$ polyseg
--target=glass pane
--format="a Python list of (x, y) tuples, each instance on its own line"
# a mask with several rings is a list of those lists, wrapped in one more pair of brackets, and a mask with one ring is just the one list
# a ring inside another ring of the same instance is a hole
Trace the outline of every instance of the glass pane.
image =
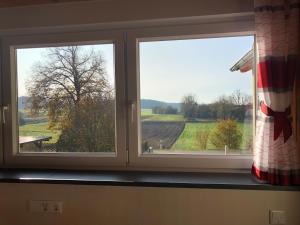
[(18, 102), (18, 116), (19, 148), (20, 152), (115, 152), (115, 91), (114, 68), (114, 48), (113, 44), (98, 44), (96, 45), (85, 45), (54, 47), (30, 48), (16, 49), (17, 58)]
[(252, 154), (252, 132), (253, 128), (252, 119), (253, 104), (252, 100), (253, 92), (252, 60), (253, 55), (252, 48), (254, 39), (253, 35), (236, 37), (197, 39), (150, 41), (139, 43), (140, 57), (140, 96), (141, 106), (140, 111), (141, 115), (141, 152), (145, 154), (173, 153), (214, 154)]

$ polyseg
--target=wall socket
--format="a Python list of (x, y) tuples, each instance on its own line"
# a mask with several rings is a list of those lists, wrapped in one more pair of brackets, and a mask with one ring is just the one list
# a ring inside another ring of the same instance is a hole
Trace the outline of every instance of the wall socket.
[(63, 210), (63, 202), (61, 201), (57, 201), (39, 200), (33, 200), (29, 201), (29, 210), (30, 212), (39, 213), (52, 213), (61, 214)]
[(272, 225), (282, 225), (286, 224), (286, 215), (285, 211), (279, 210), (270, 210), (269, 213), (269, 223)]

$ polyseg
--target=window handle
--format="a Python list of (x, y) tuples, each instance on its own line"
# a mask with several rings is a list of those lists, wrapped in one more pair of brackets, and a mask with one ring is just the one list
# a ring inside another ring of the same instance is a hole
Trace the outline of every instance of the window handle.
[(131, 123), (134, 123), (135, 121), (135, 115), (136, 105), (134, 101), (131, 101), (130, 104), (131, 116), (130, 120), (131, 118)]
[(6, 113), (9, 109), (9, 106), (3, 106), (2, 109), (2, 123), (5, 124), (6, 122)]

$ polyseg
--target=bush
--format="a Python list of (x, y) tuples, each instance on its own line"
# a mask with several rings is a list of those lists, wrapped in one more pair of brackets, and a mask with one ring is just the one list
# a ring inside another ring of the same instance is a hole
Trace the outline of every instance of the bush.
[(177, 108), (171, 107), (173, 106), (168, 106), (165, 110), (165, 114), (177, 114), (178, 112)]
[(20, 112), (18, 112), (18, 114), (19, 126), (25, 125), (26, 123), (25, 119), (24, 118), (24, 113)]
[(210, 139), (211, 143), (217, 148), (221, 148), (222, 150), (226, 144), (228, 148), (231, 149), (235, 150), (239, 149), (242, 141), (242, 133), (240, 130), (236, 121), (232, 119), (228, 119), (226, 120), (222, 120), (218, 122), (216, 126), (212, 132)]
[(197, 134), (197, 139), (201, 150), (205, 150), (207, 149), (207, 145), (209, 136), (209, 131), (199, 131)]
[(101, 100), (89, 99), (81, 102), (77, 109), (72, 110), (68, 115), (68, 118), (64, 118), (64, 121), (62, 123), (62, 132), (56, 145), (58, 152), (68, 151), (73, 152), (109, 152), (114, 151), (115, 145), (115, 125), (114, 100)]

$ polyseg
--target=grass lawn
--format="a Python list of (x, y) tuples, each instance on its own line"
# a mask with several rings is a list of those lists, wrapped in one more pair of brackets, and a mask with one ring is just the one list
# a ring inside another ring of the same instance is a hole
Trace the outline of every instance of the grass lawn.
[(46, 122), (42, 123), (30, 124), (24, 125), (19, 127), (19, 135), (22, 136), (50, 136), (53, 138), (47, 143), (51, 144), (52, 143), (56, 143), (59, 137), (60, 133), (60, 131), (52, 131), (48, 129), (48, 123)]
[(152, 113), (152, 109), (142, 109), (141, 112), (141, 118), (142, 120), (157, 121), (183, 121), (185, 120), (183, 116), (184, 115), (176, 114), (154, 114)]
[(141, 109), (141, 116), (143, 116), (154, 115), (152, 113), (152, 109)]
[[(178, 150), (195, 151), (199, 151), (200, 148), (197, 139), (197, 135), (199, 131), (208, 131), (212, 130), (215, 126), (217, 122), (203, 122), (199, 123), (186, 123), (184, 131), (182, 133), (178, 139), (172, 147), (172, 150)], [(249, 137), (250, 139), (252, 135), (252, 124), (250, 123), (239, 123), (240, 128), (243, 133), (243, 138), (242, 142), (241, 149), (244, 149), (249, 141)], [(208, 140), (208, 150), (211, 149), (215, 149), (215, 148)]]

